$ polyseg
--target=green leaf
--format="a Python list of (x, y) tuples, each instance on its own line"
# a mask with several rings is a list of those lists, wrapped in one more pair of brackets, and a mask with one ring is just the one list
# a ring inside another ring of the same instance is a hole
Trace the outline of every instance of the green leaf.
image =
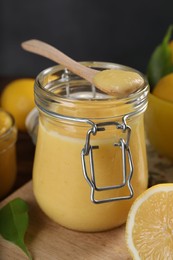
[(30, 259), (32, 259), (31, 255), (28, 250), (24, 242), (24, 238), (26, 230), (27, 230), (29, 217), (28, 216), (28, 207), (27, 203), (23, 200), (19, 198), (17, 198), (11, 201), (2, 208), (0, 210), (0, 233), (4, 239), (5, 239), (15, 244), (21, 248), (29, 258)]
[(168, 29), (161, 44), (157, 46), (152, 55), (151, 56), (148, 66), (147, 71), (147, 76), (151, 89), (152, 90), (159, 80), (159, 79), (168, 74), (172, 72), (173, 72), (173, 65), (171, 59), (171, 50), (169, 46), (169, 41), (170, 41), (173, 30), (173, 25), (171, 25)]

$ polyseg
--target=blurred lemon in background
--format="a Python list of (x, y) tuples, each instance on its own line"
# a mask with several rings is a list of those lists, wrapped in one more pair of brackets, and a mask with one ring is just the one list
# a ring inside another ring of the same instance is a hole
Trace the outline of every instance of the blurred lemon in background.
[(153, 90), (149, 95), (149, 103), (145, 118), (147, 134), (150, 142), (159, 154), (167, 157), (173, 159), (173, 137), (172, 133), (173, 125), (173, 73), (172, 73), (165, 76), (158, 81)]
[(30, 111), (34, 108), (35, 105), (34, 100), (34, 79), (30, 78), (24, 78), (22, 79), (18, 79), (11, 82), (5, 87), (2, 93), (1, 98), (1, 106), (8, 112), (12, 114), (15, 119), (17, 127), (20, 131), (26, 131), (25, 122), (26, 117)]
[(173, 102), (170, 102), (162, 99), (150, 93), (149, 96), (149, 102), (145, 117), (145, 124), (146, 128), (147, 136), (151, 144), (160, 155), (163, 155), (169, 158), (173, 159), (173, 131), (172, 133), (173, 125)]
[(149, 60), (147, 72), (147, 76), (151, 89), (149, 96), (149, 102), (145, 117), (145, 123), (148, 140), (158, 153), (159, 154), (167, 157), (173, 160), (173, 136), (172, 132), (173, 126), (173, 40), (171, 40), (173, 33), (173, 25), (170, 25), (162, 41), (154, 50)]
[(154, 88), (152, 94), (158, 97), (167, 101), (173, 102), (173, 73), (171, 73), (167, 75), (160, 79)]
[(145, 119), (146, 125), (147, 135), (152, 145), (160, 155), (163, 155), (169, 158), (173, 159), (173, 137), (172, 133), (173, 125), (173, 73), (170, 73), (159, 80), (155, 86), (153, 90), (149, 95), (149, 103)]

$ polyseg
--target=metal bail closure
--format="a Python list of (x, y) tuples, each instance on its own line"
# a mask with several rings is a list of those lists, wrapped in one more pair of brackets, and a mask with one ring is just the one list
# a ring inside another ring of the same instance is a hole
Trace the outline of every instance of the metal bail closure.
[[(93, 128), (89, 129), (86, 135), (86, 142), (81, 152), (82, 166), (84, 176), (89, 185), (91, 189), (90, 196), (92, 202), (97, 204), (101, 203), (110, 202), (121, 200), (124, 200), (132, 198), (134, 194), (133, 188), (131, 184), (131, 180), (133, 173), (133, 167), (132, 156), (130, 150), (129, 143), (130, 139), (131, 129), (126, 123), (125, 118), (123, 118), (123, 123), (121, 124), (117, 122), (108, 122), (96, 124), (93, 124)], [(99, 149), (99, 146), (93, 146), (90, 144), (90, 140), (91, 134), (96, 135), (98, 131), (105, 131), (105, 126), (109, 126), (107, 125), (115, 125), (116, 128), (120, 130), (124, 133), (126, 133), (126, 139), (120, 138), (118, 142), (113, 144), (114, 147), (117, 147), (121, 149), (122, 165), (122, 179), (121, 183), (115, 185), (109, 186), (98, 187), (96, 184), (95, 173), (94, 163), (93, 150), (95, 149)], [(126, 186), (127, 186), (129, 193), (129, 194), (123, 196), (119, 196), (107, 198), (99, 199), (100, 200), (95, 199), (95, 192), (99, 192), (109, 190), (121, 189)], [(86, 160), (86, 156), (89, 156), (89, 160), (90, 176), (87, 172)]]

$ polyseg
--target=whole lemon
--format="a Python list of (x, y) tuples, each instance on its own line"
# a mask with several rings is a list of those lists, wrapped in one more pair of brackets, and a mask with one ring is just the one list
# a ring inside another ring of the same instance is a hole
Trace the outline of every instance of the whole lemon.
[(173, 73), (171, 73), (167, 75), (160, 79), (156, 85), (152, 93), (154, 95), (164, 100), (168, 101), (173, 102)]
[(24, 78), (22, 79), (18, 79), (11, 82), (3, 89), (1, 97), (1, 106), (8, 112), (12, 114), (15, 119), (16, 123), (18, 129), (22, 131), (26, 131), (25, 122), (26, 117), (30, 111), (34, 108), (35, 104), (34, 103), (34, 79), (30, 78)]

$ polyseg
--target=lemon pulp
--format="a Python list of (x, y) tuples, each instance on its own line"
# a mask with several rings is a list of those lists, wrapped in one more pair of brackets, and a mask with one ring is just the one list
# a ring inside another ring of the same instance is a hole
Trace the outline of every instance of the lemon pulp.
[(173, 184), (160, 184), (152, 187), (143, 193), (137, 198), (133, 204), (129, 213), (127, 222), (126, 227), (126, 237), (127, 245), (134, 259), (172, 259), (173, 251), (173, 221), (172, 223), (173, 215)]

